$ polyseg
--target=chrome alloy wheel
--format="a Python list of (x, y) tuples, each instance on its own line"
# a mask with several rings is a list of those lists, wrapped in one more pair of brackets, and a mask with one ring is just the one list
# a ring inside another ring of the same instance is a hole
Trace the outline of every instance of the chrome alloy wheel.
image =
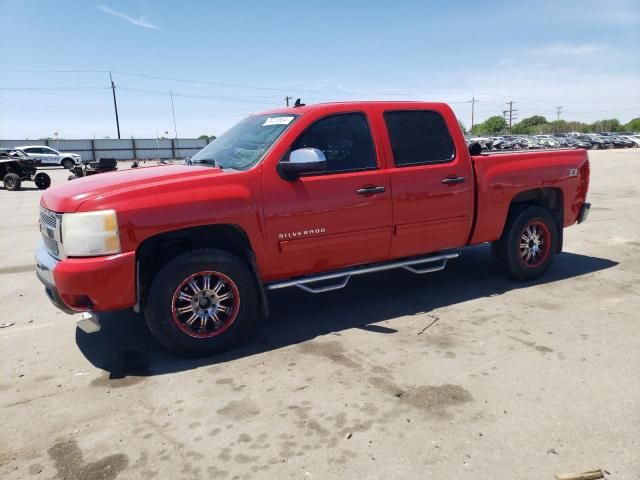
[(236, 319), (240, 304), (240, 295), (237, 287), (231, 279), (222, 273), (213, 271), (202, 271), (194, 274), (182, 281), (175, 291), (172, 300), (172, 317), (177, 326), (188, 335), (198, 338), (207, 338), (219, 335), (228, 329)]
[(531, 267), (538, 267), (545, 261), (549, 254), (550, 238), (550, 231), (545, 223), (538, 221), (534, 221), (526, 225), (522, 233), (519, 246), (521, 259), (526, 266)]

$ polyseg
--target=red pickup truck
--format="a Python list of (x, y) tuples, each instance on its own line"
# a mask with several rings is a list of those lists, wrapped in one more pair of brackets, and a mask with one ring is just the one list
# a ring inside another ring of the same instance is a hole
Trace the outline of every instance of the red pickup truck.
[(541, 276), (562, 248), (563, 228), (584, 221), (588, 212), (589, 162), (584, 150), (486, 154), (468, 148), (453, 111), (446, 104), (417, 102), (344, 102), (278, 109), (246, 118), (185, 162), (126, 170), (83, 178), (48, 190), (42, 195), (40, 224), (43, 240), (37, 252), (37, 274), (54, 304), (68, 313), (89, 312), (90, 320), (97, 321), (95, 313), (128, 308), (143, 312), (150, 329), (164, 347), (185, 354), (208, 354), (225, 350), (246, 337), (256, 319), (268, 316), (268, 291), (292, 286), (317, 293), (345, 287), (351, 276), (401, 267), (418, 274), (440, 270), (465, 247), (491, 241), (496, 260), (510, 276), (527, 281)]

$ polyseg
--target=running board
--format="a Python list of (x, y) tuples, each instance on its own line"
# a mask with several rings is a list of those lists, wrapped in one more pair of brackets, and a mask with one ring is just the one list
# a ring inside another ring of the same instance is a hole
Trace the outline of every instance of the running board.
[[(294, 286), (310, 293), (321, 293), (341, 289), (346, 287), (351, 277), (353, 276), (402, 268), (416, 274), (424, 274), (439, 271), (444, 269), (448, 260), (456, 258), (460, 256), (460, 252), (455, 252), (425, 257), (396, 261), (372, 266), (356, 268), (325, 274), (273, 283), (266, 286), (270, 290), (275, 290)], [(335, 280), (335, 283), (322, 286), (313, 286), (317, 283), (330, 281)]]

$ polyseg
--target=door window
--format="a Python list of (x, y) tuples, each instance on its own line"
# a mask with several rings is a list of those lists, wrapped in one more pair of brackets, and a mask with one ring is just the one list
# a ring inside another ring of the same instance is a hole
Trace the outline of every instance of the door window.
[(390, 139), (396, 166), (404, 166), (434, 163), (442, 163), (451, 161), (455, 155), (455, 148), (448, 128), (442, 116), (438, 112), (423, 110), (409, 110), (405, 111), (394, 111), (386, 112), (384, 116)]
[(363, 113), (346, 113), (329, 116), (319, 120), (310, 126), (292, 145), (291, 151), (301, 148), (316, 148), (323, 152), (327, 161), (327, 168), (323, 173), (333, 173), (366, 170), (378, 168), (372, 137), (366, 117)]

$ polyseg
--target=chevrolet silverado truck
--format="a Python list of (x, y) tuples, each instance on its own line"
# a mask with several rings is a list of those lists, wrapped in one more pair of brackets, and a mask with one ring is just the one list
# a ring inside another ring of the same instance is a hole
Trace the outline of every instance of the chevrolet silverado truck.
[(513, 278), (527, 282), (542, 275), (562, 248), (564, 228), (584, 221), (588, 213), (589, 162), (585, 150), (482, 154), (476, 146), (467, 147), (455, 115), (446, 104), (417, 102), (346, 102), (284, 108), (249, 116), (183, 163), (145, 167), (83, 178), (47, 190), (41, 197), (40, 226), (43, 240), (36, 253), (37, 274), (54, 305), (68, 313), (82, 312), (99, 329), (97, 313), (130, 308), (143, 313), (151, 332), (165, 348), (187, 355), (205, 355), (228, 349), (247, 337), (255, 320), (268, 317), (268, 291), (295, 286), (313, 294), (343, 288), (354, 275), (400, 268), (419, 274), (441, 270), (467, 246), (491, 242), (496, 262)]

